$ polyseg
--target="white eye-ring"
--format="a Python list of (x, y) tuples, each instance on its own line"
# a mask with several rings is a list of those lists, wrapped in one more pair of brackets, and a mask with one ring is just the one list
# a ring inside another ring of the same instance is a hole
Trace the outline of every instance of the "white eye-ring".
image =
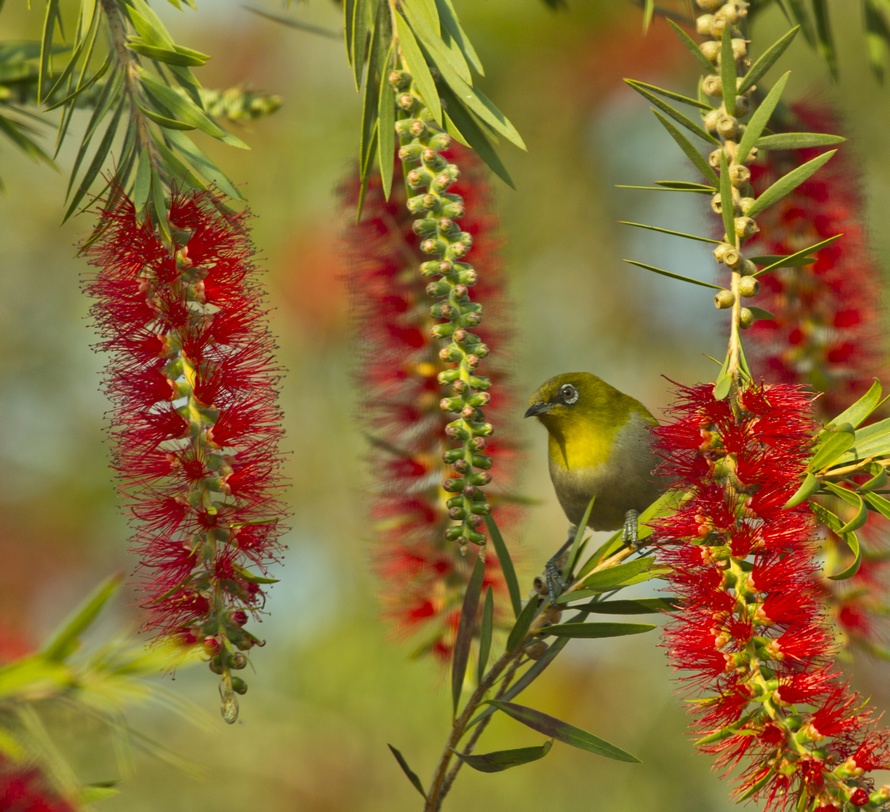
[(573, 405), (579, 400), (579, 393), (576, 387), (571, 384), (565, 384), (560, 387), (560, 395), (562, 400), (565, 405)]

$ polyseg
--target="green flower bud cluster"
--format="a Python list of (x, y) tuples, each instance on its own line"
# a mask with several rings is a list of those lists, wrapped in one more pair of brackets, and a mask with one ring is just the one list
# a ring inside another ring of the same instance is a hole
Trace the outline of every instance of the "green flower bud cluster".
[[(739, 303), (741, 299), (756, 295), (760, 286), (755, 276), (758, 269), (741, 251), (741, 244), (759, 232), (757, 222), (746, 214), (755, 200), (750, 182), (751, 170), (747, 167), (757, 158), (757, 148), (751, 148), (746, 155), (739, 155), (738, 146), (746, 127), (742, 121), (753, 109), (754, 86), (739, 94), (736, 88), (724, 88), (720, 69), (724, 31), (728, 28), (736, 76), (742, 77), (750, 66), (747, 56), (747, 42), (742, 35), (741, 27), (746, 20), (748, 4), (741, 1), (695, 0), (702, 13), (696, 18), (696, 31), (705, 38), (699, 49), (715, 67), (716, 72), (702, 78), (701, 89), (706, 96), (721, 100), (720, 105), (706, 113), (703, 120), (706, 129), (721, 140), (721, 145), (707, 156), (709, 165), (719, 172), (723, 166), (729, 177), (732, 202), (732, 233), (726, 234), (714, 251), (715, 259), (732, 272), (732, 289), (719, 290), (714, 299), (717, 309), (732, 309), (738, 327), (746, 328), (755, 322), (753, 312)], [(711, 203), (713, 212), (723, 216), (723, 199), (719, 192), (713, 195)]]
[(279, 95), (250, 90), (236, 86), (224, 90), (200, 88), (200, 93), (202, 105), (207, 114), (213, 118), (240, 122), (254, 120), (270, 115), (278, 110), (282, 104), (282, 99)]
[(466, 258), (472, 246), (472, 236), (461, 229), (458, 222), (465, 212), (464, 199), (448, 190), (459, 178), (458, 167), (441, 154), (450, 147), (452, 140), (435, 122), (431, 113), (413, 89), (410, 75), (403, 71), (393, 71), (388, 78), (394, 88), (400, 117), (395, 126), (400, 140), (399, 157), (402, 161), (408, 192), (407, 210), (415, 217), (413, 229), (420, 241), (420, 250), (431, 258), (420, 265), (420, 273), (430, 281), (426, 289), (432, 299), (431, 316), (440, 321), (432, 329), (432, 335), (444, 343), (438, 355), (449, 366), (438, 375), (439, 384), (450, 388), (450, 394), (440, 400), (440, 408), (454, 417), (445, 428), (446, 436), (456, 445), (444, 452), (443, 458), (455, 474), (443, 483), (444, 490), (450, 495), (446, 502), (450, 518), (455, 522), (446, 532), (446, 537), (465, 548), (468, 543), (484, 545), (483, 518), (490, 510), (483, 488), (491, 481), (491, 458), (484, 453), (493, 428), (485, 419), (483, 410), (490, 401), (490, 379), (478, 374), (478, 366), (490, 350), (472, 330), (482, 321), (482, 306), (470, 299), (470, 288), (476, 283), (477, 273)]

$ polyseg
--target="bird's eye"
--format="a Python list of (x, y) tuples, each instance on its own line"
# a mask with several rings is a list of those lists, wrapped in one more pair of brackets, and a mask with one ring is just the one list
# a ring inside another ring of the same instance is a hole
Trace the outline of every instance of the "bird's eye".
[(560, 395), (564, 404), (569, 405), (573, 405), (578, 401), (579, 393), (576, 387), (571, 384), (565, 384), (560, 387)]

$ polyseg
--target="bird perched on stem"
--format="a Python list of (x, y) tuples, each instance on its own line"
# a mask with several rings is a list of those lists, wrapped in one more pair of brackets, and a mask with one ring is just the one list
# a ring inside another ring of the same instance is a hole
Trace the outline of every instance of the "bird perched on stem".
[(658, 422), (638, 400), (619, 391), (593, 374), (582, 372), (559, 374), (545, 382), (532, 396), (525, 417), (535, 416), (545, 427), (549, 435), (548, 449), (550, 474), (558, 500), (572, 525), (577, 526), (581, 521), (592, 497), (594, 501), (588, 524), (593, 530), (616, 530), (623, 527), (625, 543), (635, 544), (638, 514), (652, 503), (665, 488), (652, 472), (658, 462), (651, 430)]

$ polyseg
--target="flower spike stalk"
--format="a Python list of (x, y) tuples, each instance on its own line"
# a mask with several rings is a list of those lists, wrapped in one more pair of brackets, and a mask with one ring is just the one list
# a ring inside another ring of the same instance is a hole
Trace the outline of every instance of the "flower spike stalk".
[(440, 409), (452, 416), (444, 432), (456, 446), (444, 452), (443, 458), (456, 474), (444, 481), (443, 488), (452, 495), (446, 502), (453, 525), (446, 530), (446, 538), (465, 549), (468, 544), (484, 545), (483, 517), (491, 511), (483, 488), (491, 482), (491, 456), (485, 453), (493, 428), (482, 411), (491, 402), (490, 379), (477, 373), (480, 364), (490, 350), (474, 330), (482, 322), (482, 305), (470, 299), (470, 288), (477, 283), (477, 272), (466, 259), (473, 243), (472, 235), (457, 223), (467, 213), (462, 197), (448, 190), (459, 179), (459, 168), (441, 154), (452, 145), (452, 137), (441, 131), (406, 71), (391, 71), (388, 80), (395, 90), (400, 119), (395, 124), (400, 143), (399, 154), (409, 195), (406, 206), (414, 217), (413, 230), (420, 239), (420, 251), (431, 258), (420, 264), (421, 274), (428, 279), (427, 294), (437, 302), (429, 310), (438, 323), (432, 327), (433, 336), (446, 342), (438, 354), (447, 367), (438, 374), (439, 384), (451, 387), (451, 395), (440, 400)]
[(263, 608), (266, 567), (276, 559), (281, 517), (278, 440), (281, 433), (276, 387), (278, 372), (272, 361), (273, 340), (267, 329), (243, 215), (225, 212), (214, 192), (174, 192), (169, 204), (172, 245), (159, 234), (151, 219), (138, 215), (126, 195), (117, 193), (100, 213), (102, 232), (86, 253), (99, 270), (86, 287), (96, 301), (91, 310), (103, 339), (99, 347), (111, 353), (105, 381), (112, 409), (113, 463), (136, 530), (131, 543), (142, 557), (145, 620), (144, 629), (189, 645), (202, 644), (211, 670), (221, 676), (222, 713), (227, 722), (234, 722), (238, 712), (237, 698), (248, 686), (237, 673), (248, 665), (248, 650), (263, 643), (244, 627)]

